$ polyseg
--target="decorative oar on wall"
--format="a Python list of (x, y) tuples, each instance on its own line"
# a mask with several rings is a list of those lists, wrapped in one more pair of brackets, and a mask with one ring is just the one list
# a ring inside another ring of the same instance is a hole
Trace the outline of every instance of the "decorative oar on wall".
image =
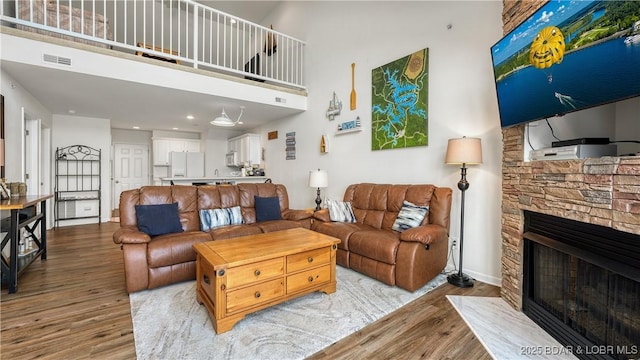
[(352, 80), (352, 89), (350, 95), (350, 110), (355, 110), (356, 108), (356, 94), (354, 80), (355, 67), (355, 63), (351, 63)]

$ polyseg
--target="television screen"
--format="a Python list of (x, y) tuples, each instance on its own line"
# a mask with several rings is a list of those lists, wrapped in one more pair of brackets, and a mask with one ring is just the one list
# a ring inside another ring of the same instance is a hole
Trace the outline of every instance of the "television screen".
[(640, 1), (567, 1), (551, 0), (491, 48), (501, 123), (502, 128), (522, 123), (561, 115), (571, 112), (640, 95)]

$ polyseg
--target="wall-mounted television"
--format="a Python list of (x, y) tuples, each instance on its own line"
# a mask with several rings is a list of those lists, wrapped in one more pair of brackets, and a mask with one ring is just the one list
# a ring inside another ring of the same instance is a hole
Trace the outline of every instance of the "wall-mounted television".
[(640, 96), (640, 1), (567, 1), (551, 0), (511, 32), (491, 47), (494, 72), (501, 123), (502, 127), (558, 116), (588, 108), (633, 97)]

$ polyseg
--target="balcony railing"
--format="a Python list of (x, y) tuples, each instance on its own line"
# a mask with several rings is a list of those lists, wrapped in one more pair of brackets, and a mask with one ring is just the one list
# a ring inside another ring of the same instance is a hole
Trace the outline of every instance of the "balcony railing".
[(191, 0), (14, 0), (2, 2), (0, 12), (2, 23), (22, 29), (158, 59), (198, 68), (233, 74), (257, 81), (263, 81), (296, 88), (305, 89), (304, 72), (304, 42), (274, 30), (208, 7)]

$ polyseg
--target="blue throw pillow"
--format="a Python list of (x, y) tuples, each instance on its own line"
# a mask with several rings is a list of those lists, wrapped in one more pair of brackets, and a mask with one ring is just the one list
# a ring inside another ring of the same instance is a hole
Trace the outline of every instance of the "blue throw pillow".
[(401, 209), (398, 215), (393, 224), (392, 229), (399, 232), (402, 232), (408, 229), (419, 226), (422, 222), (427, 214), (429, 210), (429, 206), (419, 206), (405, 200)]
[(206, 209), (200, 210), (200, 215), (201, 231), (207, 231), (213, 228), (228, 225), (237, 225), (243, 223), (243, 219), (240, 206), (230, 207), (232, 208), (210, 209)]
[(182, 232), (183, 230), (180, 222), (178, 210), (178, 203), (174, 203), (170, 204), (148, 205), (135, 205), (136, 215), (138, 227), (139, 230), (151, 236), (155, 236), (170, 233)]
[(257, 222), (263, 221), (274, 220), (278, 220), (282, 219), (281, 214), (278, 197), (262, 197), (254, 196), (255, 203), (256, 217)]

